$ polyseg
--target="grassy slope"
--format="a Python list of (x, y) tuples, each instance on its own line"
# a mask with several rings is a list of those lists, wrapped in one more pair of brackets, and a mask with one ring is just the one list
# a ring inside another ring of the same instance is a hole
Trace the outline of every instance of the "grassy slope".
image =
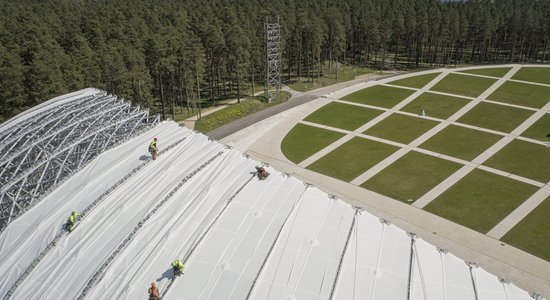
[(400, 114), (392, 114), (364, 132), (366, 134), (402, 143), (407, 144), (411, 142), (438, 124), (438, 122), (418, 117), (413, 117)]
[(334, 102), (331, 102), (311, 114), (304, 119), (306, 121), (317, 123), (352, 131), (356, 129), (377, 116), (382, 113), (382, 111), (368, 108)]
[(304, 160), (315, 153), (329, 145), (333, 142), (344, 136), (343, 134), (336, 132), (301, 124), (297, 124), (284, 138), (281, 144), (281, 149), (284, 155), (291, 161), (297, 164)]
[(455, 157), (470, 161), (472, 160), (488, 148), (502, 138), (501, 136), (476, 130), (458, 126), (450, 125), (419, 146), (425, 149)]
[(461, 167), (459, 164), (441, 159), (416, 152), (410, 152), (361, 185), (363, 187), (401, 201), (408, 203), (413, 203), (406, 201), (409, 199), (416, 200), (438, 184)]
[(391, 108), (415, 92), (413, 90), (389, 87), (385, 86), (377, 85), (356, 92), (348, 95), (342, 98), (342, 100), (366, 104), (376, 106), (387, 108)]
[(460, 71), (461, 73), (465, 73), (472, 74), (488, 76), (497, 77), (502, 77), (512, 68), (510, 67), (504, 67), (500, 68), (485, 68), (475, 69)]
[(546, 114), (542, 117), (524, 132), (523, 131), (522, 136), (542, 141), (546, 142), (550, 142), (550, 114)]
[(449, 74), (435, 85), (431, 90), (465, 96), (472, 97), (477, 97), (481, 94), (494, 83), (496, 82), (496, 79), (484, 78), (472, 76), (455, 74)]
[(548, 84), (550, 84), (550, 68), (544, 67), (523, 67), (511, 78), (513, 79), (527, 81)]
[(308, 169), (345, 181), (350, 181), (358, 176), (397, 150), (398, 148), (393, 146), (357, 137), (352, 139), (307, 167)]
[(514, 140), (484, 163), (485, 165), (508, 172), (545, 183), (550, 182), (550, 173), (548, 168), (550, 165), (550, 148), (540, 145), (519, 140)]
[(415, 76), (394, 81), (387, 83), (389, 84), (408, 87), (421, 89), (419, 88), (421, 88), (431, 81), (441, 73), (440, 72), (434, 73), (433, 73)]
[(518, 224), (509, 231), (501, 240), (509, 244), (549, 261), (550, 261), (550, 218), (548, 217), (550, 214), (550, 197), (544, 201), (534, 210)]
[(507, 103), (525, 106), (535, 108), (541, 108), (550, 101), (550, 87), (541, 86), (523, 83), (513, 82), (508, 81), (501, 86), (486, 99)]
[(467, 99), (426, 92), (422, 94), (414, 100), (401, 109), (403, 111), (419, 114), (424, 110), (427, 116), (444, 119), (446, 119), (456, 112), (470, 101)]
[(467, 113), (457, 120), (458, 122), (495, 130), (505, 132), (511, 132), (531, 115), (533, 114), (533, 111), (493, 104), (489, 103), (481, 102)]
[(487, 232), (536, 191), (536, 187), (511, 179), (505, 177), (480, 170), (474, 170), (469, 174), (446, 191), (424, 208), (426, 210), (442, 217), (483, 233)]
[(196, 122), (195, 126), (195, 130), (202, 132), (208, 132), (216, 128), (220, 127), (238, 119), (275, 105), (277, 105), (287, 101), (291, 97), (290, 93), (283, 91), (281, 94), (281, 99), (270, 103), (263, 101), (261, 101), (262, 97), (254, 97), (243, 100), (238, 104), (233, 104), (223, 109), (203, 117), (200, 121)]

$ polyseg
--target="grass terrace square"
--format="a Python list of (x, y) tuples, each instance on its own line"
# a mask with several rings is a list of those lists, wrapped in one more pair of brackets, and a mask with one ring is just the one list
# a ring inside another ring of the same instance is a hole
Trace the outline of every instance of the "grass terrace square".
[(391, 108), (415, 92), (414, 90), (391, 87), (377, 85), (372, 87), (366, 88), (341, 98), (342, 100), (354, 102), (387, 108)]
[(400, 110), (421, 115), (424, 110), (426, 116), (438, 118), (442, 119), (446, 119), (455, 113), (472, 100), (427, 92), (422, 94)]
[(522, 136), (538, 140), (545, 142), (550, 142), (550, 114), (545, 114), (538, 120), (534, 124), (521, 134)]
[(502, 77), (511, 70), (511, 67), (504, 67), (502, 68), (483, 68), (460, 71), (462, 73), (481, 75), (495, 77)]
[(428, 140), (419, 146), (422, 148), (443, 154), (469, 161), (471, 161), (491, 146), (502, 138), (502, 136), (454, 125), (450, 125)]
[(471, 97), (475, 98), (482, 94), (486, 89), (496, 82), (496, 79), (478, 77), (474, 76), (463, 75), (457, 74), (449, 74), (430, 89), (436, 91), (459, 95)]
[(438, 124), (438, 122), (418, 117), (413, 117), (395, 113), (389, 116), (364, 132), (364, 134), (370, 135), (406, 144), (411, 142)]
[(349, 105), (335, 102), (331, 102), (311, 114), (304, 119), (306, 121), (312, 122), (342, 129), (352, 131), (363, 125), (376, 117), (382, 113), (382, 111), (353, 105)]
[(486, 99), (491, 100), (534, 108), (541, 108), (550, 101), (550, 87), (548, 87), (537, 85), (508, 81), (501, 86)]
[(528, 184), (495, 174), (476, 169), (467, 175), (433, 201), (427, 205), (424, 209), (430, 212), (452, 221), (470, 228), (482, 233), (486, 233), (490, 230), (517, 207), (533, 194), (538, 188)]
[(511, 132), (534, 113), (533, 111), (484, 102), (481, 102), (463, 116), (457, 120), (458, 122), (471, 125), (494, 130), (509, 133)]
[(344, 136), (344, 134), (302, 124), (297, 124), (284, 138), (281, 145), (281, 149), (284, 155), (291, 161), (297, 164)]
[(546, 260), (550, 262), (550, 218), (548, 217), (550, 214), (550, 197), (545, 200), (506, 234), (502, 238), (501, 240), (513, 246), (528, 252)]
[(362, 138), (355, 137), (307, 167), (309, 169), (325, 175), (339, 179), (348, 182), (360, 175), (399, 149), (390, 145)]
[(362, 187), (401, 201), (410, 204), (429, 191), (449, 176), (459, 169), (461, 165), (456, 163), (413, 151), (411, 151), (383, 170), (362, 184)]
[(440, 74), (439, 72), (437, 73), (433, 73), (422, 75), (415, 76), (398, 80), (387, 83), (389, 84), (408, 87), (420, 89), (430, 82)]
[(550, 84), (550, 67), (522, 67), (511, 79), (526, 81), (546, 84)]
[(514, 140), (490, 158), (484, 165), (534, 180), (544, 183), (548, 183), (550, 180), (550, 148), (537, 144), (520, 140)]

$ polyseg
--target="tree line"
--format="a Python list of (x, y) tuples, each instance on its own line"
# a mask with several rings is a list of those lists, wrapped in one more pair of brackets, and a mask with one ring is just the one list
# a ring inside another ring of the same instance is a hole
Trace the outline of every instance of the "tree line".
[(281, 40), (284, 81), (288, 83), (303, 77), (314, 80), (323, 74), (322, 65), (328, 62), (330, 76), (336, 76), (334, 69), (335, 62), (381, 69), (425, 68), (464, 64), (521, 63), (547, 63), (550, 58), (550, 0), (483, 0), (461, 1), (415, 0), (166, 0), (121, 0), (117, 1), (97, 0), (0, 1), (0, 122), (53, 96), (88, 87), (97, 87), (127, 98), (161, 113), (165, 117), (175, 113), (177, 108), (192, 109), (199, 98), (213, 102), (220, 98), (237, 97), (263, 84), (265, 55), (263, 25), (267, 17), (272, 21), (279, 16), (282, 27)]

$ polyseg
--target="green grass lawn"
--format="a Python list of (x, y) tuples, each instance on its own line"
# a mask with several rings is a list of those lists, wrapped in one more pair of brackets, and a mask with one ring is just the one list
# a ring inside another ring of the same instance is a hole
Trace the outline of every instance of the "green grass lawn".
[(486, 233), (536, 191), (536, 187), (505, 177), (476, 169), (454, 185), (426, 206), (424, 209), (437, 215), (475, 230), (482, 233)]
[(512, 131), (534, 113), (533, 111), (522, 109), (504, 106), (496, 104), (481, 102), (467, 113), (457, 120), (459, 122), (471, 125), (504, 132), (508, 133)]
[(368, 108), (334, 102), (331, 102), (311, 114), (304, 119), (306, 121), (317, 123), (352, 131), (363, 125), (382, 113), (382, 111)]
[(502, 77), (509, 71), (510, 71), (511, 67), (503, 67), (499, 68), (487, 68), (473, 69), (461, 71), (458, 72), (472, 74), (489, 76), (496, 77)]
[(546, 142), (550, 142), (550, 114), (546, 114), (542, 117), (524, 132), (521, 134), (522, 136), (542, 141)]
[(472, 97), (477, 97), (483, 93), (489, 87), (496, 82), (496, 79), (484, 78), (472, 76), (455, 74), (449, 74), (436, 84), (431, 90), (465, 96)]
[(406, 144), (411, 142), (438, 124), (438, 122), (418, 117), (413, 117), (395, 113), (390, 115), (372, 127), (363, 132), (365, 134), (374, 136)]
[(391, 108), (415, 92), (412, 90), (376, 85), (353, 93), (341, 98), (342, 100), (366, 104), (376, 106), (387, 108)]
[(396, 151), (398, 148), (393, 146), (361, 138), (355, 137), (320, 159), (306, 168), (322, 174), (348, 182), (352, 180), (370, 168)]
[(284, 138), (281, 144), (281, 149), (284, 155), (291, 161), (297, 164), (344, 136), (344, 134), (302, 124), (297, 124)]
[(502, 138), (501, 136), (476, 130), (453, 125), (450, 125), (419, 146), (425, 149), (444, 154), (470, 161), (472, 160), (492, 145)]
[(446, 119), (455, 113), (470, 101), (470, 100), (462, 98), (449, 96), (426, 92), (422, 94), (400, 110), (404, 111), (419, 114), (424, 110), (427, 116), (444, 119)]
[(523, 83), (507, 81), (486, 99), (507, 103), (519, 105), (536, 108), (541, 108), (550, 101), (550, 87), (541, 86)]
[(407, 154), (365, 182), (361, 186), (367, 189), (410, 204), (409, 199), (416, 200), (438, 184), (461, 167), (461, 165), (453, 162), (412, 151)]
[(546, 84), (550, 84), (550, 68), (546, 67), (523, 67), (511, 78), (513, 79), (532, 82), (542, 83)]
[(549, 197), (519, 223), (508, 232), (501, 240), (513, 246), (535, 255), (548, 261), (550, 261), (550, 219), (548, 216), (550, 215), (550, 197)]
[(441, 73), (439, 72), (435, 73), (433, 73), (411, 77), (406, 78), (390, 82), (389, 83), (389, 84), (408, 87), (421, 89), (419, 88), (421, 88), (431, 81)]
[(483, 164), (497, 169), (525, 177), (545, 183), (550, 182), (550, 172), (549, 168), (550, 164), (550, 148), (546, 148), (545, 146), (519, 140), (514, 140)]

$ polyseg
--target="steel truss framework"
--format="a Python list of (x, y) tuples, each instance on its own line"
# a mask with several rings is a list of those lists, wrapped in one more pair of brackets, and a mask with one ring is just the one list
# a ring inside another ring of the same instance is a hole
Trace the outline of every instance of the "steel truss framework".
[(106, 150), (143, 131), (159, 122), (159, 116), (149, 116), (148, 110), (143, 110), (105, 92), (99, 91), (94, 95), (84, 96), (65, 103), (48, 105), (35, 115), (7, 128), (0, 128), (0, 138), (3, 142), (0, 146), (0, 232), (4, 229), (8, 224), (35, 204), (59, 183), (82, 168), (95, 157)]
[(280, 37), (281, 27), (277, 18), (277, 23), (268, 23), (267, 19), (264, 25), (265, 31), (266, 59), (266, 71), (265, 94), (269, 104), (273, 99), (277, 99), (280, 95), (281, 85), (281, 66)]

